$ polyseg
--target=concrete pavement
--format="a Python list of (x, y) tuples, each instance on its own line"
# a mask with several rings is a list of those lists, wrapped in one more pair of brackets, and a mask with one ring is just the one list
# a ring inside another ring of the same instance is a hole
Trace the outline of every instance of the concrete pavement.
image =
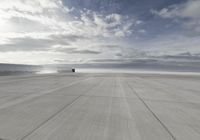
[(16, 76), (0, 77), (0, 139), (5, 140), (96, 140), (189, 140), (200, 140), (200, 76), (169, 75), (147, 74), (77, 74), (56, 74), (46, 75)]

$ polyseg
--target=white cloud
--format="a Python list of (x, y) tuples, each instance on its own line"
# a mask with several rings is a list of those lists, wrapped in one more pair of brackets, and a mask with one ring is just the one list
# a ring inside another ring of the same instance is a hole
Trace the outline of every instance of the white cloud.
[[(83, 28), (85, 34), (86, 32), (93, 36), (112, 37), (124, 37), (130, 35), (131, 32), (132, 34), (132, 28), (131, 28), (136, 21), (129, 19), (129, 17), (124, 16), (117, 14), (103, 15), (95, 12), (89, 11), (85, 12), (82, 12), (81, 17), (81, 19), (84, 25)], [(119, 31), (121, 32), (119, 36)]]
[[(124, 31), (124, 35), (126, 35), (127, 30), (123, 30), (125, 28), (131, 32), (130, 25), (135, 21), (127, 19), (129, 17), (124, 17), (118, 14), (103, 15), (98, 13), (87, 10), (83, 11), (80, 11), (80, 18), (74, 18), (71, 13), (73, 10), (63, 6), (61, 1), (51, 0), (32, 0), (31, 2), (28, 0), (17, 0), (8, 2), (4, 0), (0, 2), (0, 21), (9, 22), (13, 27), (15, 31), (19, 32), (23, 31), (24, 32), (28, 31), (25, 29), (19, 27), (25, 24), (30, 24), (29, 29), (33, 26), (34, 27), (33, 23), (35, 23), (37, 28), (33, 29), (35, 30), (44, 31), (64, 31), (70, 34), (93, 36), (111, 37), (111, 35), (115, 34), (115, 29), (118, 28), (119, 30), (122, 29), (122, 32)], [(129, 26), (124, 23), (128, 22)]]
[(62, 5), (62, 1), (60, 0), (31, 0), (33, 1), (27, 0), (14, 0), (16, 1), (10, 0), (1, 0), (1, 2), (0, 9), (7, 10), (11, 10), (15, 9), (17, 11), (32, 13), (40, 13), (44, 12), (45, 9), (58, 8), (59, 8), (60, 5)]
[(183, 18), (200, 18), (200, 11), (199, 13), (200, 5), (200, 0), (188, 0), (187, 2), (180, 4), (176, 5), (172, 5), (168, 7), (164, 8), (159, 11), (153, 10), (151, 10), (151, 12), (160, 16), (164, 18), (172, 18), (176, 17)]
[[(117, 53), (121, 53), (119, 48), (115, 49), (110, 49), (98, 48), (100, 46), (109, 44), (111, 46), (121, 42), (120, 40), (134, 33), (134, 28), (143, 23), (142, 21), (122, 15), (114, 13), (110, 14), (103, 14), (85, 9), (79, 12), (79, 9), (71, 8), (71, 9), (64, 5), (61, 0), (1, 0), (0, 3), (0, 58), (1, 62), (32, 63), (58, 63), (53, 60), (64, 60), (64, 62), (81, 62), (85, 60), (105, 58), (109, 59), (115, 57)], [(76, 16), (72, 13), (76, 11)]]
[(200, 11), (199, 13), (200, 5), (200, 0), (189, 0), (186, 2), (181, 4), (175, 5), (170, 6), (162, 9), (159, 11), (155, 10), (151, 10), (152, 13), (159, 16), (163, 18), (168, 18), (180, 20), (184, 20), (182, 22), (184, 27), (191, 29), (193, 29), (193, 31), (200, 33)]
[(191, 0), (189, 1), (183, 6), (181, 15), (184, 17), (185, 17), (200, 18), (200, 11), (199, 13), (200, 5), (200, 0)]

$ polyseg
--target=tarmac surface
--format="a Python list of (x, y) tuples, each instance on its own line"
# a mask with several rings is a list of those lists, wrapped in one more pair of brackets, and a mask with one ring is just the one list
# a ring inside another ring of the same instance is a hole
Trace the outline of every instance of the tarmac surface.
[(148, 74), (76, 74), (58, 74), (40, 75), (18, 76), (6, 76), (0, 77), (0, 140), (200, 140), (200, 76), (188, 75), (170, 75)]

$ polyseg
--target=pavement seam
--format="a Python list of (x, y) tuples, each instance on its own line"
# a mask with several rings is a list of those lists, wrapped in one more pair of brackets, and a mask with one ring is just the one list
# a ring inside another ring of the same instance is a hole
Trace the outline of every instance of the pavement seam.
[[(20, 140), (24, 140), (25, 139), (29, 136), (36, 131), (38, 130), (36, 129), (38, 129), (44, 125), (49, 121), (65, 110), (67, 108), (70, 106), (82, 96), (83, 95), (80, 95), (77, 97), (72, 101), (68, 104), (67, 104), (55, 113), (52, 115), (47, 119), (40, 124), (35, 128), (20, 139)], [(95, 85), (83, 92), (85, 93), (91, 90), (96, 87), (99, 83)]]
[[(34, 79), (34, 80), (37, 79), (35, 80), (40, 79), (47, 79), (50, 77), (44, 76), (41, 77), (37, 76), (29, 76), (31, 77), (26, 77), (20, 78), (16, 80), (15, 78), (15, 80), (9, 79), (8, 80), (10, 81), (0, 81), (1, 84), (4, 84), (16, 82), (27, 81), (25, 80)], [(5, 80), (4, 78), (3, 80)], [(51, 76), (51, 78), (52, 78), (52, 77)]]
[[(0, 82), (2, 84), (4, 84), (16, 82), (25, 81), (31, 79), (36, 79), (34, 80), (41, 79), (47, 79), (57, 77), (61, 77), (66, 75), (32, 75), (28, 76), (23, 76), (25, 77), (18, 76), (14, 77), (18, 79), (14, 79), (11, 77), (12, 78), (8, 77), (10, 78), (0, 79)], [(11, 80), (9, 81), (1, 81), (2, 80)], [(73, 77), (77, 77), (75, 75), (71, 75)]]
[[(178, 86), (175, 84), (173, 84), (173, 85), (175, 89), (181, 91), (182, 90), (186, 91), (184, 90), (189, 91), (191, 91), (197, 93), (199, 93), (200, 91), (200, 90), (190, 89), (186, 88), (182, 86)], [(152, 81), (156, 82), (154, 83), (160, 84), (166, 87), (168, 86), (171, 86), (172, 85), (163, 81), (159, 81), (156, 79), (152, 79)], [(166, 86), (166, 85), (167, 85), (167, 86)]]
[[(125, 100), (124, 103), (125, 103), (129, 113), (129, 115), (132, 119), (133, 117), (133, 116), (131, 112), (130, 106), (128, 102), (129, 99), (132, 100), (134, 100), (132, 99), (125, 97), (124, 100)], [(126, 93), (123, 86), (122, 85), (120, 76), (119, 78), (118, 76), (119, 80), (118, 78), (120, 85), (121, 91), (125, 94)], [(132, 139), (131, 130), (129, 125), (128, 129), (129, 131), (129, 135), (130, 139)], [(137, 131), (139, 139), (140, 138), (141, 140), (141, 135), (139, 131)], [(136, 98), (138, 99), (134, 99), (135, 100), (139, 101), (138, 100), (140, 99)]]
[(43, 91), (39, 94), (31, 94), (30, 96), (26, 96), (22, 99), (21, 97), (20, 99), (15, 101), (12, 103), (9, 102), (0, 106), (0, 109), (2, 109), (15, 105), (20, 103), (25, 102), (32, 99), (36, 99), (42, 96), (49, 94), (58, 90), (70, 87), (83, 81), (86, 81), (92, 78), (86, 78), (88, 79), (78, 80), (80, 81), (75, 81), (71, 83), (66, 86), (59, 87), (45, 91)]
[(163, 127), (168, 133), (172, 138), (173, 140), (177, 140), (176, 139), (175, 137), (172, 133), (167, 127), (159, 118), (152, 110), (148, 105), (140, 96), (135, 90), (135, 88), (134, 90), (132, 86), (130, 86), (130, 84), (128, 82), (127, 83), (129, 87), (138, 98), (144, 105), (148, 110), (156, 119), (161, 125), (162, 127), (163, 125)]
[(185, 104), (185, 103), (188, 104), (199, 104), (199, 102), (195, 102), (181, 101), (172, 101), (168, 100), (156, 99), (151, 99), (143, 98), (143, 100), (154, 102), (159, 102), (168, 103), (172, 103)]

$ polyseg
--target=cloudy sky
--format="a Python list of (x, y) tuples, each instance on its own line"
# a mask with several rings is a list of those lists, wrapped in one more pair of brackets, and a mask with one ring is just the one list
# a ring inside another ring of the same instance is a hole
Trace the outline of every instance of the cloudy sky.
[(200, 0), (0, 0), (0, 63), (40, 64), (90, 63), (93, 62), (125, 62), (137, 59), (164, 58), (168, 57), (177, 58), (198, 58), (200, 55)]

